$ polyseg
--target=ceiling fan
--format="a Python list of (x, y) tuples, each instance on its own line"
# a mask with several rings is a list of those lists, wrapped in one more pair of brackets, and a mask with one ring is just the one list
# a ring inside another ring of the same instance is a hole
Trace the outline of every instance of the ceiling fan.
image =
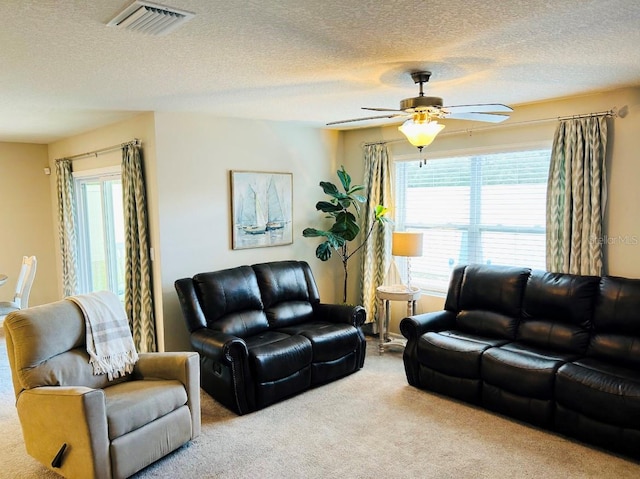
[(367, 120), (389, 118), (408, 118), (398, 129), (406, 136), (410, 143), (420, 150), (431, 143), (445, 126), (437, 123), (437, 119), (455, 119), (481, 121), (495, 123), (503, 121), (510, 117), (506, 113), (513, 111), (511, 107), (503, 104), (482, 104), (443, 106), (443, 100), (439, 97), (424, 96), (424, 83), (428, 82), (431, 75), (430, 71), (417, 71), (410, 73), (414, 83), (419, 84), (419, 96), (401, 100), (399, 109), (377, 108), (364, 107), (361, 109), (389, 113), (385, 115), (374, 116), (331, 122), (326, 125), (332, 125)]

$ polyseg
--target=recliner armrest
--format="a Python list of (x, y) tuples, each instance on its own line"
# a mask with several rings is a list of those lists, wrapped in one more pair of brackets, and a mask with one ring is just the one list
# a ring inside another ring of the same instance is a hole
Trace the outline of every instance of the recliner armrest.
[(139, 353), (139, 359), (134, 368), (133, 375), (137, 378), (144, 379), (148, 378), (171, 379), (180, 381), (185, 387), (188, 399), (187, 404), (191, 412), (192, 424), (192, 439), (200, 435), (201, 425), (200, 396), (200, 369), (199, 356), (197, 352), (165, 352), (161, 353)]
[(351, 305), (317, 303), (319, 304), (314, 305), (314, 312), (317, 318), (324, 321), (339, 323), (347, 323), (352, 325), (355, 327), (360, 327), (366, 322), (366, 310), (360, 305), (355, 306)]
[(194, 374), (199, 374), (198, 352), (155, 352), (153, 353), (139, 353), (139, 360), (135, 365), (133, 375), (138, 379), (147, 379), (151, 378), (166, 379), (174, 379), (180, 381), (186, 386), (189, 384), (189, 375)]
[(25, 390), (19, 395), (16, 405), (22, 427), (27, 452), (45, 465), (50, 464), (64, 443), (68, 445), (60, 461), (60, 468), (52, 469), (66, 477), (111, 478), (111, 470), (105, 396), (103, 390), (77, 386), (66, 387), (58, 386), (48, 386)]
[(400, 330), (404, 337), (410, 340), (416, 340), (423, 334), (430, 331), (440, 331), (452, 328), (455, 324), (456, 313), (446, 310), (433, 312), (416, 315), (403, 318), (400, 323)]

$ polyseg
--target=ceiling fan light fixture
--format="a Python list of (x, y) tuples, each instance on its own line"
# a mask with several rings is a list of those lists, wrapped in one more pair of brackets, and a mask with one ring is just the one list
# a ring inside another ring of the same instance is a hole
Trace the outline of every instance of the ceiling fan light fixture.
[(426, 113), (416, 113), (413, 118), (406, 121), (398, 128), (406, 137), (410, 143), (420, 149), (431, 144), (442, 129), (444, 129), (445, 125), (440, 124), (436, 121), (430, 119)]

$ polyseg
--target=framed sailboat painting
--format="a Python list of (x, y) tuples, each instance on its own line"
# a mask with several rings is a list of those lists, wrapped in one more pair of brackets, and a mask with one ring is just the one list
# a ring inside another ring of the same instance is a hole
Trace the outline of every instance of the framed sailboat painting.
[(292, 224), (292, 173), (244, 171), (231, 171), (232, 235), (232, 249), (241, 249), (284, 245), (293, 243)]

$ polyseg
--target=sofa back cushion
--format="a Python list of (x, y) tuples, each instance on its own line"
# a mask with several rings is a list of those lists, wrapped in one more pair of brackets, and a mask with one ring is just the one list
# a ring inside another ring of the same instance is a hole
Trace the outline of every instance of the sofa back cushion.
[(523, 294), (530, 270), (525, 268), (491, 265), (469, 265), (465, 269), (459, 285), (459, 294), (456, 302), (453, 296), (446, 298), (450, 308), (457, 304), (457, 314), (456, 323), (458, 328), (466, 332), (476, 334), (509, 339), (514, 339), (520, 315)]
[(278, 261), (253, 265), (259, 286), (264, 307), (271, 328), (281, 328), (308, 321), (313, 318), (313, 306), (319, 302), (319, 296), (316, 284), (309, 266), (305, 261)]
[(268, 329), (269, 325), (263, 307), (256, 275), (250, 266), (240, 266), (234, 268), (198, 274), (193, 277), (194, 287), (202, 310), (206, 319), (207, 327), (211, 329), (244, 338), (257, 334)]
[(593, 322), (593, 332), (587, 355), (622, 363), (628, 366), (636, 368), (640, 367), (640, 280), (606, 276), (601, 279)]
[(591, 324), (600, 278), (596, 276), (583, 276), (542, 271), (532, 271), (527, 285), (523, 305), (523, 318), (518, 329), (517, 340), (535, 347), (581, 354), (585, 352), (589, 342)]
[(446, 310), (456, 313), (460, 310), (459, 303), (461, 289), (465, 271), (467, 267), (466, 265), (458, 265), (453, 270), (450, 277), (444, 308)]
[(129, 374), (110, 382), (107, 375), (94, 375), (86, 348), (86, 333), (84, 316), (78, 306), (70, 300), (62, 300), (53, 303), (29, 308), (12, 313), (5, 318), (4, 327), (6, 332), (7, 348), (12, 370), (12, 378), (16, 396), (22, 390), (45, 386), (83, 386), (93, 388), (102, 388), (129, 379)]

